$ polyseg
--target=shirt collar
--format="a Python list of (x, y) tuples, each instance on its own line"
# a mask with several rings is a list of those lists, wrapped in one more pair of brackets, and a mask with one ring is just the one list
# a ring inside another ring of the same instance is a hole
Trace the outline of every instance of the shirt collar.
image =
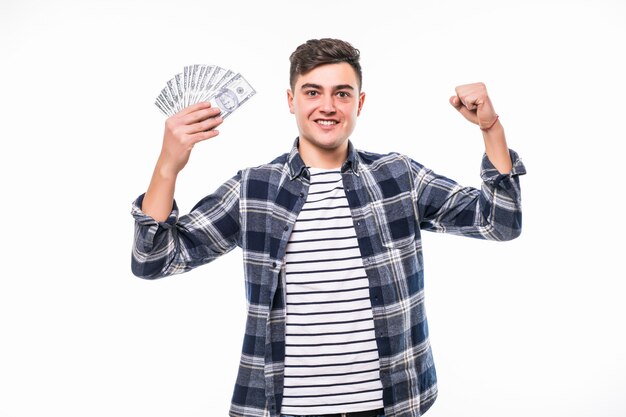
[[(301, 157), (298, 148), (299, 138), (296, 138), (291, 151), (288, 157), (288, 162), (290, 173), (290, 179), (292, 180), (297, 178), (305, 172), (308, 173), (307, 167)], [(346, 160), (342, 165), (341, 169), (341, 173), (351, 170), (357, 175), (359, 175), (358, 170), (358, 160), (357, 153), (351, 141), (348, 139), (348, 156)]]

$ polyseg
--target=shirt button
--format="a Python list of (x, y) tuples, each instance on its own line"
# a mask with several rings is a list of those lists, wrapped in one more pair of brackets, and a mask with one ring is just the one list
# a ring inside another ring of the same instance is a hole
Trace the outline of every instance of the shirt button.
[(356, 225), (359, 226), (360, 226), (360, 222), (356, 222)]
[(302, 192), (299, 194), (300, 198), (303, 198), (304, 197), (304, 193)]
[(285, 225), (287, 226), (284, 226), (284, 231), (285, 231), (289, 230), (289, 226)]
[(277, 266), (276, 262), (273, 262), (272, 265), (273, 269), (274, 268)]

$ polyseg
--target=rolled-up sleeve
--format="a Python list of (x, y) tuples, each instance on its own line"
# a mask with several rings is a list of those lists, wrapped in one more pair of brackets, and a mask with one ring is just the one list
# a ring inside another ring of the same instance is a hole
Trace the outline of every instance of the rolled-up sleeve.
[(435, 173), (412, 161), (415, 185), (415, 203), (421, 229), (430, 231), (451, 233), (470, 237), (494, 240), (511, 240), (520, 235), (522, 223), (521, 194), (519, 176), (525, 174), (526, 170), (517, 153), (510, 149), (512, 169), (508, 174), (501, 174), (484, 154), (481, 167), (482, 184), (480, 189), (462, 186), (450, 179)]
[(135, 221), (134, 241), (132, 250), (131, 269), (134, 275), (143, 278), (152, 279), (185, 272), (211, 261), (235, 248), (239, 244), (240, 236), (239, 201), (240, 177), (238, 174), (219, 187), (215, 193), (207, 196), (197, 203), (188, 215), (180, 216), (175, 200), (171, 212), (166, 221), (158, 222), (141, 210), (144, 194), (138, 197), (132, 204), (131, 213)]

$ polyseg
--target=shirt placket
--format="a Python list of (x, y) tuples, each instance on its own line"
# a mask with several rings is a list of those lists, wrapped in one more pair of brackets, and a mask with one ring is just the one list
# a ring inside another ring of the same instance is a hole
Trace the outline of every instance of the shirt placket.
[[(281, 242), (277, 257), (281, 261), (277, 261), (278, 273), (276, 279), (276, 286), (273, 281), (269, 299), (273, 301), (276, 291), (281, 291), (284, 304), (286, 300), (285, 265), (284, 260), (287, 243), (298, 215), (302, 208), (307, 197), (309, 184), (308, 179), (308, 170), (305, 178), (299, 177), (293, 180), (288, 180), (282, 186), (291, 188), (290, 192), (298, 198), (291, 212), (293, 220), (282, 225), (282, 229), (274, 230), (275, 234), (280, 233), (280, 237)], [(279, 359), (272, 357), (271, 347), (275, 340), (281, 340), (283, 344), (282, 351), (284, 355), (284, 349), (286, 316), (286, 305), (282, 306), (283, 313), (282, 322), (283, 320), (282, 335), (272, 334), (269, 314), (267, 320), (266, 333), (267, 341), (266, 345), (270, 347), (270, 350), (266, 352), (265, 363), (273, 363), (273, 375), (267, 375), (268, 371), (267, 366), (265, 376), (267, 389), (266, 393), (268, 400), (271, 416), (279, 415), (280, 411), (281, 401), (276, 400), (277, 396), (282, 396), (282, 389), (284, 381), (284, 356)], [(283, 366), (281, 370), (277, 375), (275, 368), (279, 364)], [(271, 306), (269, 313), (271, 315), (271, 310), (276, 306)]]

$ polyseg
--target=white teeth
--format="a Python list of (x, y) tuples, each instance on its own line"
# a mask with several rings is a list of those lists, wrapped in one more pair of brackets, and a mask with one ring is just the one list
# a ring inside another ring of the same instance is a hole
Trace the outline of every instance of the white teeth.
[(331, 125), (336, 124), (336, 122), (335, 121), (323, 120), (319, 120), (317, 123), (328, 126)]

